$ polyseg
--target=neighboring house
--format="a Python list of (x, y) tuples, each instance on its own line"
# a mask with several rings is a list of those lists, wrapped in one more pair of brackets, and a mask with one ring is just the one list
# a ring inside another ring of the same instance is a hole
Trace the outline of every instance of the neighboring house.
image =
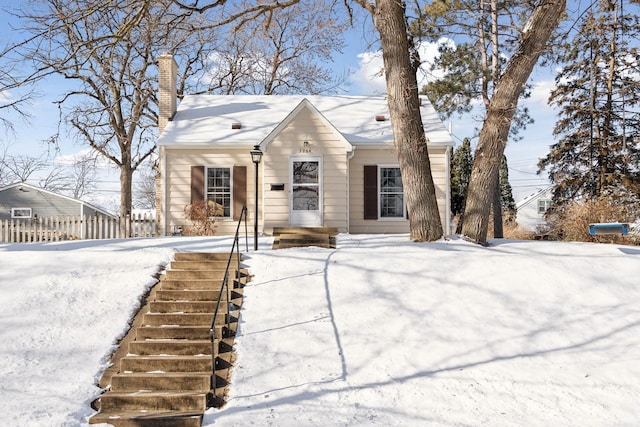
[(74, 216), (87, 216), (100, 215), (110, 217), (114, 216), (83, 201), (62, 195), (25, 183), (15, 183), (0, 188), (0, 221), (15, 219), (32, 219), (53, 217)]
[[(220, 205), (223, 213), (217, 224), (219, 234), (235, 233), (235, 223), (243, 205), (247, 205), (251, 224), (255, 210), (255, 166), (249, 153), (256, 145), (264, 153), (258, 171), (258, 233), (271, 234), (275, 226), (315, 226), (336, 227), (340, 232), (361, 233), (404, 233), (410, 230), (386, 98), (382, 96), (329, 96), (195, 95), (185, 96), (177, 109), (175, 62), (169, 54), (159, 57), (159, 155), (160, 183), (158, 214), (160, 233), (166, 235), (187, 224), (183, 209), (193, 201), (208, 199)], [(455, 143), (427, 99), (423, 97), (421, 111), (428, 147), (438, 206), (445, 234), (450, 228), (449, 153)]]
[(518, 202), (516, 205), (517, 212), (516, 219), (517, 224), (522, 228), (529, 231), (536, 232), (543, 231), (547, 224), (544, 217), (546, 212), (552, 205), (552, 188), (550, 185), (549, 187), (542, 189), (535, 193)]

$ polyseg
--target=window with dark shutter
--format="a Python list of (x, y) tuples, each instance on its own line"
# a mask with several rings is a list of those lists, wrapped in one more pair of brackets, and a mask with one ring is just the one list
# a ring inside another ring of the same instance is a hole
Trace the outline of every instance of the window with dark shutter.
[(378, 176), (377, 165), (364, 165), (364, 219), (378, 219)]

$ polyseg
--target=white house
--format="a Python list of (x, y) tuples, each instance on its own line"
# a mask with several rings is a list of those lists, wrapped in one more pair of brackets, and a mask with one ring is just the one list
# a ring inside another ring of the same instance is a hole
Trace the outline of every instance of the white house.
[[(235, 232), (235, 221), (243, 205), (247, 205), (251, 222), (255, 206), (255, 179), (259, 184), (257, 192), (259, 233), (270, 234), (275, 226), (315, 226), (336, 227), (340, 232), (361, 233), (401, 233), (409, 231), (405, 200), (386, 99), (382, 96), (331, 96), (195, 95), (185, 96), (177, 107), (175, 61), (169, 54), (159, 57), (159, 157), (160, 181), (158, 199), (158, 215), (161, 234), (170, 234), (173, 229), (185, 225), (184, 208), (194, 200), (211, 200), (221, 206), (222, 217), (218, 222), (218, 234)], [(426, 97), (421, 99), (421, 110), (443, 229), (449, 230), (450, 211), (449, 194), (449, 153), (455, 143)], [(263, 153), (257, 176), (249, 151), (258, 147)]]
[(519, 226), (524, 229), (533, 232), (538, 232), (546, 226), (546, 222), (544, 216), (546, 212), (552, 205), (552, 187), (549, 186), (527, 197), (516, 204), (517, 213), (516, 217), (516, 221)]

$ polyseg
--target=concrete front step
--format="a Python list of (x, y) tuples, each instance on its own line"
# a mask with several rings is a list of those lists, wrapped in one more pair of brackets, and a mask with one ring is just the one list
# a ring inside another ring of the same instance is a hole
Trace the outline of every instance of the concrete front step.
[[(189, 252), (176, 252), (174, 255), (174, 260), (177, 261), (226, 261), (229, 257), (229, 253), (215, 253), (205, 252), (201, 253)], [(238, 260), (236, 255), (234, 252), (233, 259)]]
[[(194, 302), (198, 301), (207, 302), (216, 302), (220, 294), (219, 290), (215, 291), (203, 290), (158, 290), (156, 293), (156, 301), (162, 302), (163, 301), (179, 301), (184, 302), (189, 301)], [(232, 300), (242, 298), (243, 292), (243, 288), (231, 288)], [(221, 301), (226, 301), (227, 292), (223, 292)]]
[(179, 290), (166, 290), (162, 289), (156, 291), (156, 301), (215, 301), (220, 293), (219, 290), (187, 290), (183, 289)]
[[(212, 326), (214, 313), (186, 313), (182, 314), (168, 313), (145, 313), (143, 319), (143, 326)], [(217, 315), (215, 324), (223, 324), (226, 320), (226, 314), (222, 312)], [(226, 304), (221, 306), (221, 310), (226, 309)]]
[[(205, 340), (210, 339), (210, 326), (173, 327), (158, 327), (146, 326), (137, 328), (136, 333), (136, 340), (142, 340), (174, 339), (197, 340)], [(222, 325), (216, 325), (215, 334), (215, 338), (220, 339), (222, 338)]]
[[(164, 280), (174, 280), (197, 279), (205, 279), (222, 280), (225, 276), (225, 269), (213, 270), (183, 270), (171, 269), (165, 271)], [(237, 270), (235, 269), (229, 269), (228, 276), (227, 276), (230, 282), (236, 277)]]
[(207, 408), (207, 393), (200, 392), (158, 391), (136, 391), (132, 392), (108, 392), (103, 394), (100, 399), (100, 410), (107, 412), (116, 410), (125, 412), (138, 410), (157, 411), (200, 411), (204, 412)]
[[(136, 339), (140, 341), (147, 340), (160, 340), (164, 339), (185, 340), (208, 340), (211, 336), (211, 331), (210, 326), (144, 326), (136, 329)], [(215, 338), (222, 339), (222, 325), (216, 325)]]
[(172, 340), (162, 339), (159, 340), (133, 341), (129, 343), (129, 355), (212, 355), (212, 344), (210, 340)]
[(330, 248), (331, 246), (330, 236), (327, 234), (314, 234), (310, 235), (296, 234), (284, 234), (277, 236), (274, 240), (274, 245), (279, 249), (295, 247), (315, 246), (325, 248)]
[(203, 412), (195, 411), (157, 411), (151, 412), (144, 410), (145, 411), (125, 412), (116, 411), (112, 412), (101, 412), (92, 416), (89, 422), (93, 424), (104, 423), (112, 425), (116, 427), (200, 427), (202, 423)]
[[(225, 270), (229, 261), (225, 260), (223, 261), (171, 261), (169, 269), (186, 270)], [(231, 268), (237, 269), (237, 261), (233, 261), (229, 264)]]
[(159, 373), (162, 372), (212, 372), (213, 367), (211, 356), (204, 355), (200, 356), (126, 356), (121, 359), (120, 364), (120, 372), (124, 373), (143, 372)]
[[(159, 284), (159, 291), (172, 290), (200, 290), (219, 291), (222, 286), (222, 279), (162, 279)], [(229, 279), (229, 284), (233, 287), (233, 281)]]
[(337, 235), (339, 231), (337, 227), (274, 227), (272, 234), (275, 236), (285, 234), (302, 234), (306, 235), (317, 234), (327, 234), (331, 236)]
[(178, 391), (197, 391), (206, 393), (211, 390), (211, 372), (195, 373), (189, 372), (187, 373), (124, 373), (113, 376), (111, 386), (111, 391), (128, 391), (130, 392), (142, 390), (146, 390), (167, 391), (171, 390)]
[(338, 233), (338, 228), (332, 227), (274, 227), (273, 232), (274, 240), (273, 245), (273, 249), (280, 249), (296, 247), (315, 246), (326, 248), (336, 248), (336, 236)]
[[(159, 313), (212, 313), (215, 311), (217, 303), (213, 301), (154, 301), (150, 303), (150, 312)], [(223, 292), (223, 296), (226, 296), (226, 292)], [(220, 304), (221, 309), (223, 304)]]

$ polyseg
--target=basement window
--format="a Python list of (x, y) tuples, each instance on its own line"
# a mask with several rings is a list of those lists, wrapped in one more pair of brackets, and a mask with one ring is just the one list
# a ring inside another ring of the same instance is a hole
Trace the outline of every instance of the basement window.
[(11, 208), (11, 218), (14, 219), (28, 219), (32, 217), (32, 208)]

